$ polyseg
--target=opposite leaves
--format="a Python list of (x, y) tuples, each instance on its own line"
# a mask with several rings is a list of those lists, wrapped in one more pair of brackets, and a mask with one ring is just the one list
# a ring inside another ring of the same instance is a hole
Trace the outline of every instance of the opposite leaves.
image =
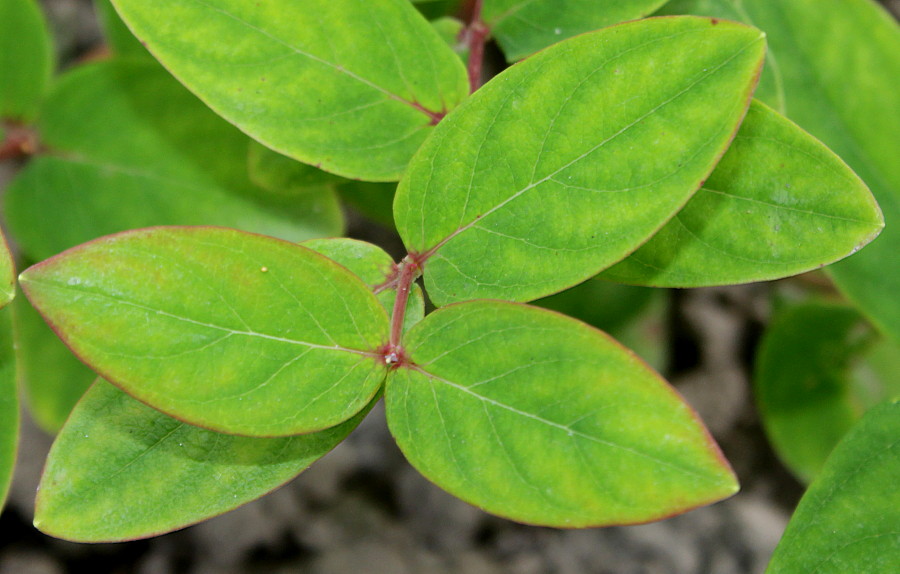
[(306, 248), (270, 238), (219, 228), (155, 228), (106, 237), (73, 249), (27, 270), (19, 280), (30, 300), (78, 356), (106, 378), (139, 399), (179, 419), (214, 430), (256, 436), (275, 436), (307, 432), (334, 426), (356, 414), (372, 399), (385, 377), (385, 367), (376, 351), (388, 338), (388, 316), (369, 288), (345, 268)]
[(398, 229), (408, 249), (426, 259), (425, 286), (436, 305), (482, 297), (524, 301), (553, 293), (588, 278), (631, 253), (686, 203), (723, 154), (745, 113), (765, 51), (765, 40), (758, 30), (727, 22), (696, 18), (666, 18), (629, 23), (573, 38), (546, 50), (500, 74), (440, 124), (416, 156), (398, 190), (394, 210)]

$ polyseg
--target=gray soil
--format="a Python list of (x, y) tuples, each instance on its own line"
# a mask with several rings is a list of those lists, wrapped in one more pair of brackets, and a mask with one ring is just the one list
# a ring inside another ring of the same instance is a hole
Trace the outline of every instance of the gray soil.
[[(345, 442), (285, 487), (235, 511), (193, 527), (154, 539), (121, 544), (77, 545), (45, 537), (31, 526), (35, 490), (51, 439), (25, 419), (16, 474), (8, 505), (0, 517), (0, 574), (124, 573), (157, 574), (307, 573), (316, 574), (638, 574), (742, 574), (762, 572), (803, 489), (776, 461), (760, 428), (748, 382), (753, 350), (768, 315), (769, 285), (700, 289), (673, 293), (669, 321), (670, 379), (705, 421), (741, 479), (742, 492), (727, 501), (657, 523), (639, 526), (567, 531), (524, 526), (487, 515), (436, 488), (407, 464), (389, 435), (381, 408), (377, 408)], [(63, 62), (94, 49), (101, 41), (88, 1), (46, 0)], [(353, 234), (370, 239), (377, 233), (358, 221), (350, 227)], [(0, 188), (12, 173), (0, 167)], [(898, 13), (900, 0), (884, 2)]]

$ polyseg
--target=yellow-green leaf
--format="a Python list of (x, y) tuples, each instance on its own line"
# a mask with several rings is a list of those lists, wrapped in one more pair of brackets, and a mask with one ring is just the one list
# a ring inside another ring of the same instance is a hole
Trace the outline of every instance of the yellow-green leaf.
[(30, 300), (74, 352), (104, 377), (136, 398), (186, 422), (223, 432), (260, 436), (280, 436), (328, 428), (352, 417), (372, 399), (385, 377), (385, 365), (377, 349), (388, 341), (388, 316), (366, 284), (348, 270), (309, 249), (274, 239), (227, 229), (163, 227), (123, 233), (90, 242), (30, 268), (19, 279)]

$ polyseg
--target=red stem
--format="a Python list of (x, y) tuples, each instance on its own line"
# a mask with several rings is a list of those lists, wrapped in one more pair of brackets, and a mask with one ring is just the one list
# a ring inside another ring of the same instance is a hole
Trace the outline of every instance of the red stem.
[(21, 125), (11, 124), (6, 125), (7, 132), (4, 140), (0, 142), (0, 161), (12, 159), (19, 159), (27, 157), (37, 152), (38, 148), (37, 135), (30, 129)]
[(489, 28), (481, 19), (482, 6), (483, 0), (474, 0), (471, 10), (471, 19), (466, 31), (469, 49), (468, 74), (470, 86), (470, 92), (473, 93), (481, 86), (481, 75), (485, 44), (490, 32)]
[(419, 275), (421, 267), (417, 258), (412, 255), (408, 255), (400, 264), (399, 275), (397, 285), (397, 295), (394, 304), (392, 315), (389, 349), (390, 352), (401, 352), (401, 341), (406, 309), (412, 285), (415, 280)]

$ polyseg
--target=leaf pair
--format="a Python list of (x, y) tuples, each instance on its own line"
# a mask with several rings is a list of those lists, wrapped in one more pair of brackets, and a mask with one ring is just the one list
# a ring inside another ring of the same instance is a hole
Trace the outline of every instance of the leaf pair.
[[(115, 235), (78, 247), (26, 271), (19, 279), (30, 298), (82, 359), (134, 397), (178, 418), (221, 431), (262, 437), (328, 429), (363, 411), (386, 381), (388, 424), (411, 463), (445, 489), (492, 512), (523, 521), (563, 527), (640, 522), (682, 511), (729, 495), (737, 488), (732, 473), (694, 414), (657, 375), (607, 336), (572, 319), (536, 308), (501, 302), (470, 302), (441, 309), (413, 326), (405, 337), (403, 362), (390, 372), (385, 360), (388, 324), (385, 310), (365, 283), (347, 269), (304, 247), (236, 231), (212, 228), (159, 228)], [(217, 465), (234, 466), (229, 458), (259, 446), (261, 454), (277, 452), (284, 439), (221, 437), (222, 445), (247, 444), (205, 455), (217, 434), (189, 427), (99, 387), (87, 395), (58, 439), (41, 488), (38, 523), (50, 533), (82, 541), (147, 535), (189, 524), (255, 497), (280, 484), (326, 450), (322, 431), (306, 435), (314, 446), (297, 465), (276, 455), (234, 499), (199, 510), (192, 497), (180, 504), (181, 485), (173, 482), (164, 511), (156, 518), (140, 500), (134, 513), (123, 513), (110, 501), (109, 490), (96, 485), (115, 473), (119, 499), (137, 496), (151, 472), (167, 473), (183, 462), (200, 473), (190, 484), (216, 482)], [(341, 257), (367, 250), (360, 243), (317, 241), (310, 245)], [(206, 467), (183, 461), (173, 433), (201, 454), (186, 455)], [(115, 432), (95, 416), (98, 411), (115, 412)], [(127, 463), (145, 450), (154, 454), (135, 468)], [(114, 438), (123, 432), (139, 438), (119, 445)], [(64, 480), (72, 468), (89, 469)], [(379, 266), (384, 278), (391, 267)]]

